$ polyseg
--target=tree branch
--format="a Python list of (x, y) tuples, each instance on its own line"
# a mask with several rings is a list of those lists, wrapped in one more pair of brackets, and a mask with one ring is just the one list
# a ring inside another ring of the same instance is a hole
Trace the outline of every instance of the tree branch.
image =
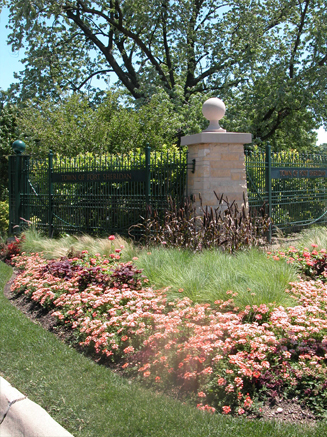
[(304, 9), (301, 13), (301, 19), (300, 24), (298, 28), (297, 36), (291, 56), (289, 68), (289, 75), (291, 79), (293, 78), (294, 74), (294, 64), (296, 53), (300, 43), (301, 37), (302, 32), (304, 27), (305, 19), (307, 12), (309, 6), (310, 0), (306, 0)]
[(102, 70), (94, 72), (87, 77), (78, 87), (75, 87), (75, 90), (78, 91), (93, 77), (96, 75), (110, 72), (114, 72), (113, 71), (112, 69), (104, 69), (106, 70)]
[(163, 31), (163, 37), (164, 47), (166, 58), (167, 65), (169, 73), (171, 87), (174, 88), (175, 84), (174, 73), (170, 55), (170, 51), (168, 43), (167, 34), (167, 28), (166, 24), (167, 18), (167, 0), (164, 0), (162, 4), (162, 11), (161, 16)]
[(83, 32), (85, 36), (89, 38), (100, 50), (104, 55), (118, 77), (122, 82), (126, 88), (130, 91), (134, 98), (140, 98), (144, 97), (143, 93), (138, 92), (139, 84), (136, 85), (130, 81), (126, 74), (119, 65), (113, 55), (111, 50), (106, 47), (93, 33), (81, 18), (77, 17), (73, 12), (71, 8), (65, 7), (65, 12), (68, 18), (74, 22)]
[[(122, 21), (122, 17), (120, 17), (119, 22), (117, 22), (107, 15), (101, 11), (92, 8), (88, 8), (84, 3), (85, 2), (80, 1), (80, 5), (81, 4), (85, 13), (93, 14), (98, 16), (106, 20), (109, 24), (122, 33), (127, 37), (131, 38), (144, 53), (147, 57), (150, 63), (154, 66), (166, 88), (170, 90), (171, 88), (170, 84), (164, 72), (149, 48), (145, 44), (138, 35), (123, 26)], [(85, 26), (84, 22), (80, 22), (83, 24), (83, 29), (87, 29), (88, 34), (92, 33), (90, 29)], [(66, 10), (69, 10), (72, 15), (77, 18), (72, 12), (72, 8), (67, 7)], [(120, 11), (120, 8), (117, 0), (115, 3), (115, 7), (118, 7)], [(81, 25), (79, 24), (74, 20), (77, 25)]]
[(196, 83), (195, 82), (195, 71), (196, 67), (195, 46), (195, 40), (194, 35), (196, 34), (195, 27), (197, 19), (199, 15), (202, 4), (204, 0), (194, 0), (192, 16), (189, 25), (187, 33), (187, 46), (189, 48), (186, 79), (184, 87), (184, 96), (187, 96), (189, 89), (193, 87)]

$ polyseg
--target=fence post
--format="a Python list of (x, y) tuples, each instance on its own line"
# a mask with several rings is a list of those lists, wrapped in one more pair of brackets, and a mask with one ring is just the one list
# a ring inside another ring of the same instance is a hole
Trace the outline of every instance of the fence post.
[[(270, 144), (267, 144), (266, 147), (266, 160), (265, 158), (266, 164), (266, 191), (268, 195), (268, 213), (270, 220), (272, 219), (272, 194), (271, 173), (271, 148)], [(271, 243), (272, 239), (272, 224), (271, 221), (269, 227), (268, 232), (268, 242)]]
[(48, 231), (49, 233), (49, 238), (52, 238), (53, 234), (53, 185), (52, 181), (53, 165), (53, 154), (51, 150), (49, 151), (48, 164), (48, 171), (49, 181), (48, 179), (49, 188), (48, 193), (49, 191), (48, 204), (49, 202), (48, 215), (48, 219), (49, 227)]
[(145, 187), (146, 191), (146, 201), (147, 207), (150, 203), (150, 194), (151, 196), (150, 183), (151, 176), (150, 169), (150, 153), (151, 149), (148, 144), (147, 145), (145, 148), (145, 153), (146, 177), (146, 183)]
[(16, 155), (15, 157), (15, 161), (14, 192), (14, 215), (11, 211), (10, 216), (13, 220), (13, 223), (11, 227), (11, 231), (15, 234), (15, 233), (19, 234), (21, 229), (20, 228), (20, 220), (21, 198), (21, 189), (22, 167), (23, 159), (21, 155), (25, 150), (26, 146), (24, 142), (20, 140), (16, 140), (12, 145), (12, 147)]

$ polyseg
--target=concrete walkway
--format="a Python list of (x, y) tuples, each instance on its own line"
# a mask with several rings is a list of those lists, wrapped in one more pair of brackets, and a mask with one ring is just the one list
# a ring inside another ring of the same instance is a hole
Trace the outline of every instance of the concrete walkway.
[(13, 387), (4, 379), (0, 376), (0, 437), (74, 437), (60, 425), (42, 408), (37, 404), (33, 402)]

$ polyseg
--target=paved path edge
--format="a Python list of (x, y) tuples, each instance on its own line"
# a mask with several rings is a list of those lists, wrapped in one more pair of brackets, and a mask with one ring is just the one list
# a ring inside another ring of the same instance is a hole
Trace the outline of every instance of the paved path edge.
[(0, 437), (73, 437), (73, 435), (67, 431), (52, 418), (44, 409), (14, 388), (10, 383), (0, 376)]

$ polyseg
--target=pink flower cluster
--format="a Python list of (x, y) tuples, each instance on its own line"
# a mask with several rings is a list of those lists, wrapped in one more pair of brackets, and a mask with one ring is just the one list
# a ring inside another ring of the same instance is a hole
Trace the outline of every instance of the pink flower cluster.
[(268, 252), (268, 256), (273, 258), (274, 260), (278, 261), (282, 259), (286, 259), (288, 263), (292, 264), (297, 267), (298, 270), (301, 275), (306, 278), (311, 278), (317, 280), (327, 281), (327, 253), (325, 249), (321, 249), (320, 251), (317, 251), (317, 244), (312, 244), (312, 250), (305, 248), (300, 250), (291, 245), (286, 251)]
[[(248, 306), (240, 310), (231, 310), (233, 301), (229, 291), (225, 302), (218, 301), (213, 304), (194, 304), (187, 296), (174, 300), (169, 297), (169, 289), (155, 290), (148, 288), (133, 290), (126, 284), (111, 288), (98, 284), (90, 283), (82, 292), (78, 287), (78, 272), (70, 279), (55, 277), (50, 272), (42, 273), (47, 263), (40, 255), (15, 257), (15, 265), (24, 270), (12, 286), (12, 292), (23, 292), (34, 300), (53, 309), (53, 315), (76, 331), (82, 346), (91, 347), (99, 356), (119, 363), (122, 369), (131, 376), (163, 388), (174, 387), (190, 395), (200, 410), (241, 415), (253, 410), (256, 400), (277, 394), (298, 396), (307, 401), (327, 390), (327, 285), (319, 281), (301, 281), (291, 284), (287, 292), (294, 300), (294, 307), (285, 308), (272, 305)], [(95, 262), (108, 272), (105, 260), (98, 256)], [(325, 397), (321, 397), (320, 408), (327, 408)]]

